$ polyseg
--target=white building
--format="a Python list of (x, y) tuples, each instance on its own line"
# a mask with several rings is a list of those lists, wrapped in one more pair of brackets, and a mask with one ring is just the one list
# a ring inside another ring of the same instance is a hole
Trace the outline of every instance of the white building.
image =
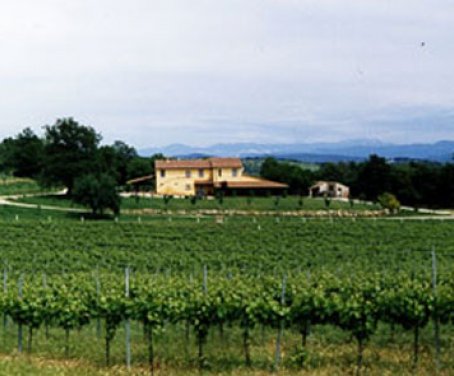
[(309, 197), (315, 197), (326, 196), (336, 198), (349, 198), (349, 187), (345, 185), (338, 182), (328, 181), (319, 181), (309, 188)]

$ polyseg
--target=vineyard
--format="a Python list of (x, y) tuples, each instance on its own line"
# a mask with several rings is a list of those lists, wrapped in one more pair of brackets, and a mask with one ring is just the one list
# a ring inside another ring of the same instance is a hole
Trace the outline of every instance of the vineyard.
[[(335, 365), (338, 372), (351, 373), (412, 372), (418, 369), (437, 369), (448, 374), (454, 364), (449, 355), (453, 342), (454, 298), (452, 260), (454, 253), (453, 222), (437, 220), (414, 221), (368, 220), (314, 220), (291, 218), (231, 218), (219, 224), (212, 219), (169, 218), (150, 221), (83, 222), (58, 219), (5, 221), (0, 225), (0, 256), (4, 263), (3, 290), (0, 301), (0, 311), (3, 315), (4, 351), (32, 353), (65, 359), (82, 358), (97, 366), (130, 366), (138, 372), (169, 374), (167, 370), (192, 372), (198, 369), (214, 373), (238, 370), (305, 370), (309, 373)], [(394, 364), (376, 354), (388, 350), (403, 353), (405, 360)], [(332, 358), (325, 348), (338, 352), (348, 350), (346, 355)]]

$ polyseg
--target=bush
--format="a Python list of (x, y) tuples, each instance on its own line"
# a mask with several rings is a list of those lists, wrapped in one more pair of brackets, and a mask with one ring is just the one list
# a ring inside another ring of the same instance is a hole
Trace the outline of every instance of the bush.
[(121, 199), (116, 189), (116, 182), (112, 177), (106, 174), (101, 174), (99, 177), (92, 174), (88, 174), (76, 179), (74, 184), (74, 188), (72, 196), (73, 201), (88, 207), (91, 208), (94, 215), (99, 214), (103, 214), (105, 209), (111, 209), (115, 214), (119, 214), (120, 210), (120, 203)]
[(391, 213), (394, 213), (400, 210), (400, 203), (396, 196), (390, 193), (386, 192), (378, 196), (378, 201), (383, 208), (386, 209), (390, 210)]

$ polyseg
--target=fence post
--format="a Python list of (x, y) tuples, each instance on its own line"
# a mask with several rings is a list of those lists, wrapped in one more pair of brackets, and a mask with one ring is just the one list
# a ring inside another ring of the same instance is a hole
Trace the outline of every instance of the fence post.
[[(276, 341), (276, 345), (275, 360), (274, 369), (276, 372), (279, 368), (280, 363), (281, 359), (281, 342), (283, 334), (284, 328), (284, 321), (285, 320), (281, 319)], [(287, 278), (285, 274), (283, 277), (282, 283), (281, 300), (281, 307), (284, 307), (285, 303), (286, 285)]]
[[(131, 338), (130, 326), (130, 322), (129, 318), (127, 318), (125, 324), (125, 328), (126, 360), (126, 366), (129, 371), (131, 367), (131, 346), (130, 342)], [(129, 299), (129, 292), (130, 272), (129, 267), (125, 267), (125, 297)]]
[[(43, 289), (47, 290), (47, 277), (45, 272), (43, 272), (42, 277), (42, 283)], [(49, 337), (49, 324), (47, 318), (45, 321), (45, 338), (48, 339)]]
[[(7, 268), (5, 265), (3, 275), (3, 290), (5, 296), (7, 293), (7, 283), (8, 275)], [(3, 317), (3, 322), (4, 330), (6, 331), (8, 324), (8, 318), (6, 314), (4, 314)]]
[[(21, 323), (19, 323), (18, 328), (18, 352), (21, 353), (22, 353), (23, 349), (23, 328)], [(21, 274), (18, 281), (18, 297), (21, 299), (23, 296), (23, 274)]]
[[(99, 302), (100, 294), (100, 285), (99, 272), (99, 268), (97, 265), (96, 270), (96, 276), (95, 280), (96, 286), (96, 290), (97, 302)], [(96, 322), (96, 333), (98, 340), (101, 336), (101, 320), (98, 316)]]
[[(434, 317), (433, 316), (434, 324), (434, 330), (435, 352), (435, 371), (437, 375), (440, 368), (440, 324), (437, 311), (437, 307), (435, 304)], [(436, 253), (434, 248), (432, 248), (432, 284), (433, 292), (435, 300), (437, 299), (437, 266)]]
[(203, 270), (203, 290), (204, 294), (207, 294), (207, 284), (208, 274), (207, 267), (208, 266), (204, 265)]

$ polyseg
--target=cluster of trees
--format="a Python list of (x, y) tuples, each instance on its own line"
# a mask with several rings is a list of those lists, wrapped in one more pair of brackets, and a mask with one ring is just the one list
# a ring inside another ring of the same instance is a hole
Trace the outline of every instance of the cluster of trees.
[[(19, 177), (29, 177), (37, 179), (43, 187), (56, 186), (65, 186), (68, 190), (68, 194), (76, 201), (91, 207), (94, 213), (102, 213), (104, 208), (110, 208), (116, 213), (119, 209), (119, 198), (114, 193), (116, 187), (124, 185), (130, 179), (142, 176), (154, 175), (154, 160), (163, 158), (161, 154), (148, 158), (140, 157), (134, 148), (121, 141), (116, 141), (111, 145), (100, 145), (102, 136), (91, 127), (82, 125), (71, 118), (61, 118), (53, 125), (44, 127), (44, 137), (37, 136), (31, 129), (27, 128), (14, 137), (4, 139), (0, 144), (0, 172), (12, 174)], [(401, 203), (417, 207), (454, 207), (454, 163), (413, 162), (393, 164), (378, 156), (372, 154), (367, 161), (359, 162), (322, 164), (319, 170), (313, 171), (301, 168), (298, 164), (279, 161), (273, 158), (267, 158), (261, 166), (260, 175), (267, 179), (287, 183), (291, 194), (306, 195), (310, 186), (317, 180), (339, 181), (350, 187), (352, 197), (373, 201), (377, 201), (385, 193), (393, 194)]]
[(91, 127), (82, 125), (71, 118), (63, 118), (57, 120), (54, 125), (44, 127), (44, 137), (39, 137), (31, 129), (27, 128), (14, 137), (4, 139), (0, 145), (0, 171), (19, 177), (30, 177), (38, 180), (43, 187), (60, 186), (66, 187), (70, 196), (76, 201), (89, 206), (95, 213), (102, 213), (105, 208), (109, 208), (115, 212), (119, 212), (119, 200), (115, 187), (124, 185), (129, 179), (154, 174), (154, 158), (162, 157), (146, 158), (140, 157), (134, 148), (121, 141), (116, 141), (111, 145), (101, 145), (102, 136)]
[(391, 193), (403, 204), (417, 207), (450, 208), (454, 207), (454, 163), (447, 163), (443, 164), (423, 161), (412, 161), (404, 163), (389, 163), (386, 159), (372, 154), (367, 161), (357, 163), (353, 162), (327, 163), (321, 165), (319, 170), (315, 171), (305, 170), (291, 163), (278, 161), (273, 158), (267, 158), (262, 165), (260, 173), (262, 177), (282, 182), (289, 184), (291, 193), (307, 194), (309, 187), (317, 180), (337, 181), (349, 186), (352, 197), (376, 202), (383, 193)]

